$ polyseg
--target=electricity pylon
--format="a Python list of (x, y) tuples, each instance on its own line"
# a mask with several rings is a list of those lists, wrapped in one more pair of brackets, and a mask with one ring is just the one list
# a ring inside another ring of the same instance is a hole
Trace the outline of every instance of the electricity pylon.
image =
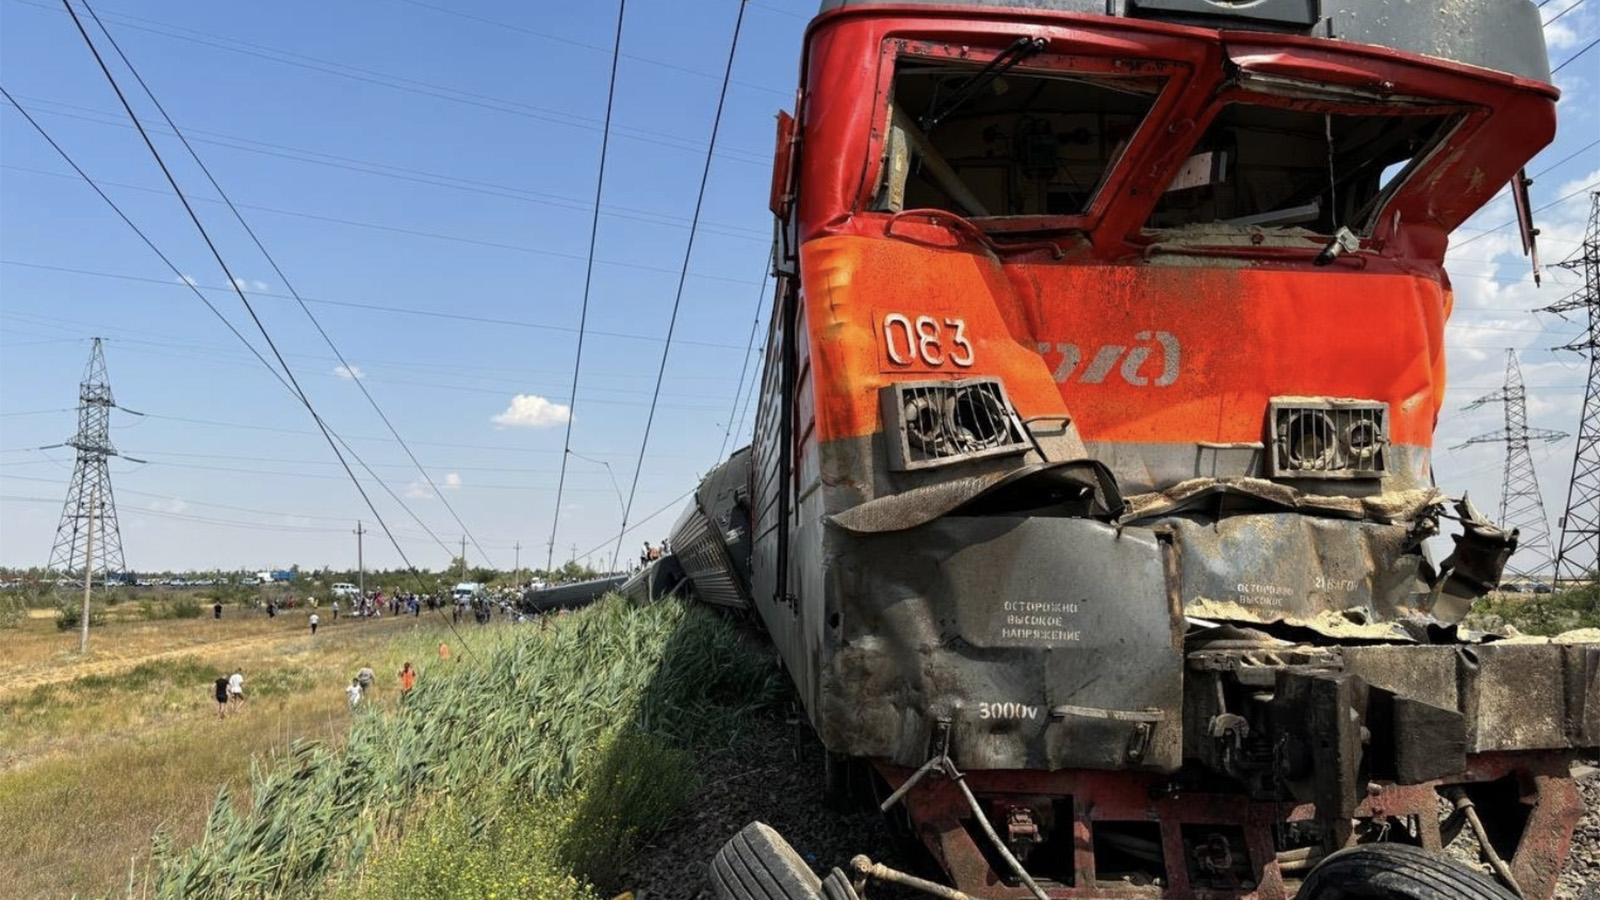
[(116, 407), (107, 375), (100, 338), (94, 338), (91, 353), (80, 388), (77, 434), (70, 440), (52, 447), (68, 446), (76, 449), (76, 461), (51, 554), (48, 568), (71, 574), (81, 572), (87, 586), (97, 568), (102, 580), (110, 573), (122, 573), (126, 568), (107, 459), (118, 454), (109, 437), (110, 410)]
[(1585, 285), (1566, 298), (1539, 311), (1561, 314), (1582, 309), (1587, 315), (1586, 329), (1579, 339), (1561, 348), (1587, 354), (1589, 358), (1589, 371), (1585, 397), (1580, 418), (1573, 465), (1565, 511), (1560, 521), (1561, 533), (1556, 556), (1555, 574), (1557, 581), (1576, 581), (1589, 577), (1600, 561), (1600, 191), (1591, 193), (1591, 213), (1579, 254), (1556, 265), (1572, 270), (1582, 270)]
[(1502, 430), (1473, 437), (1459, 446), (1486, 443), (1504, 443), (1506, 448), (1498, 522), (1502, 529), (1515, 528), (1520, 534), (1517, 551), (1505, 566), (1510, 577), (1542, 579), (1550, 576), (1554, 569), (1555, 552), (1530, 450), (1531, 441), (1554, 441), (1566, 438), (1566, 433), (1527, 426), (1526, 392), (1515, 350), (1508, 349), (1505, 381), (1500, 388), (1474, 401), (1463, 409), (1472, 410), (1497, 401), (1503, 405), (1505, 426)]

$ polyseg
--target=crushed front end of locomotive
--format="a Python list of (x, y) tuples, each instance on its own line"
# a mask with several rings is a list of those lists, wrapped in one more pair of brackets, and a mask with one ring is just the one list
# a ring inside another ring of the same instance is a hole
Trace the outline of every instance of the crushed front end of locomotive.
[[(1342, 847), (1388, 844), (1436, 853), (1465, 829), (1477, 834), (1500, 879), (1531, 900), (1551, 897), (1581, 808), (1568, 772), (1575, 753), (1600, 745), (1600, 645), (1477, 634), (1460, 626), (1474, 600), (1495, 587), (1517, 539), (1433, 484), (1432, 441), (1445, 390), (1444, 331), (1454, 301), (1442, 260), (1449, 236), (1551, 139), (1555, 106), (1536, 11), (1524, 0), (1454, 0), (1434, 5), (1342, 0), (1239, 4), (1208, 0), (1040, 0), (1026, 5), (832, 2), (810, 27), (797, 115), (781, 117), (774, 187), (778, 279), (753, 447), (735, 461), (750, 472), (736, 518), (705, 489), (683, 521), (717, 603), (749, 602), (772, 636), (814, 728), (835, 759), (861, 761), (957, 889), (981, 898), (1130, 897), (1284, 899)], [(1429, 542), (1454, 544), (1438, 561)]]

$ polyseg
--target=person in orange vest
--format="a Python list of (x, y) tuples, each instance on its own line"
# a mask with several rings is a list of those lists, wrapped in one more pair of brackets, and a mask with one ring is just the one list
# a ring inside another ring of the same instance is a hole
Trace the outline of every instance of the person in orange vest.
[(416, 684), (417, 673), (411, 662), (407, 661), (400, 672), (399, 677), (401, 689), (401, 697), (402, 703)]

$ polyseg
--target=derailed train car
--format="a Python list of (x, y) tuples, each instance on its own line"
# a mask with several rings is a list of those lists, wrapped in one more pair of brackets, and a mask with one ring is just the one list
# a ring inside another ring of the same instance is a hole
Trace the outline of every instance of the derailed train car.
[[(1556, 104), (1536, 8), (1525, 0), (970, 0), (961, 4), (829, 0), (808, 28), (796, 112), (781, 115), (773, 188), (778, 276), (753, 446), (685, 511), (677, 583), (756, 612), (774, 641), (815, 730), (834, 758), (864, 762), (958, 892), (988, 898), (1551, 897), (1580, 809), (1568, 772), (1574, 752), (1600, 744), (1600, 646), (1494, 640), (1456, 625), (1497, 578), (1516, 540), (1434, 486), (1430, 449), (1445, 390), (1444, 333), (1453, 298), (1442, 260), (1451, 232), (1492, 198), (1553, 135)], [(720, 853), (712, 868), (724, 898), (841, 897), (857, 886), (836, 875), (820, 886), (770, 831), (752, 826)], [(1477, 834), (1502, 886), (1438, 856), (1466, 828)], [(1452, 521), (1454, 552), (1435, 562), (1426, 543)], [(902, 878), (864, 861), (857, 874)]]

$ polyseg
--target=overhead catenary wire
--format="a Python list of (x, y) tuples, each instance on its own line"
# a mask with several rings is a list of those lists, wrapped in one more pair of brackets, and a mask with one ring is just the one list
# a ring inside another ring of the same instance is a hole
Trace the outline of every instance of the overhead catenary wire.
[[(727, 451), (727, 446), (735, 430), (734, 415), (739, 410), (741, 398), (750, 361), (757, 339), (762, 310), (765, 304), (767, 284), (770, 280), (776, 252), (775, 248), (767, 257), (761, 287), (756, 296), (756, 306), (744, 357), (736, 384), (736, 391), (727, 418), (723, 439), (713, 464), (721, 463)], [(742, 434), (742, 427), (737, 433)]]
[(1542, 22), (1542, 27), (1547, 27), (1557, 21), (1583, 3), (1585, 0), (1577, 0), (1551, 17)]
[[(433, 98), (457, 104), (530, 119), (579, 130), (599, 131), (599, 121), (591, 117), (538, 106), (521, 101), (461, 89), (252, 43), (235, 38), (207, 35), (215, 40), (205, 40), (155, 28), (124, 24), (128, 28), (211, 47), (233, 53), (318, 72), (358, 82)], [(664, 132), (645, 129), (616, 129), (619, 136), (689, 153), (701, 151), (698, 142)], [(766, 166), (769, 156), (759, 151), (725, 147), (719, 155), (731, 161), (753, 166)], [(54, 9), (46, 0), (10, 0), (21, 5)], [(138, 19), (124, 14), (114, 17), (131, 21), (155, 22), (148, 19)], [(205, 34), (165, 23), (154, 23), (164, 27)]]
[[(1600, 186), (1600, 182), (1594, 182), (1536, 208), (1531, 212), (1540, 212), (1551, 208), (1572, 199)], [(1513, 219), (1481, 231), (1462, 241), (1451, 246), (1452, 251), (1456, 250), (1490, 234), (1511, 226), (1517, 224), (1517, 220)]]
[[(182, 272), (178, 267), (153, 241), (104, 191), (46, 130), (15, 99), (4, 87), (0, 85), (0, 96), (7, 100), (51, 147), (112, 210), (178, 279), (178, 284), (187, 286), (207, 309), (232, 333), (286, 390), (297, 399), (302, 399), (285, 378), (238, 329)], [(333, 434), (357, 462), (420, 527), (432, 534), (425, 522), (390, 489), (336, 432), (326, 428), (324, 435)], [(434, 540), (448, 552), (448, 547), (435, 536)]]
[[(246, 311), (281, 368), (282, 373), (305, 408), (369, 510), (408, 570), (417, 572), (388, 524), (349, 465), (325, 422), (299, 384), (292, 371), (207, 230), (152, 140), (143, 128), (126, 96), (69, 0), (62, 0), (63, 5), (118, 100), (136, 126), (141, 138), (176, 195), (185, 212), (238, 296)], [(452, 630), (471, 656), (471, 649), (451, 622)]]
[[(269, 251), (200, 156), (187, 139), (87, 0), (79, 0), (121, 61), (208, 181), (211, 186), (291, 295), (324, 342), (348, 373), (355, 371), (296, 289), (276, 259)], [(362, 378), (353, 376), (349, 380), (355, 385), (443, 506), (490, 567), (495, 568), (494, 563), (429, 474), (363, 382)]]
[[(332, 299), (305, 297), (306, 302), (325, 305), (393, 314), (416, 316), (489, 325), (573, 333), (577, 333), (575, 328), (527, 321), (367, 303)], [(183, 287), (180, 283), (149, 277), (9, 259), (0, 259), (0, 265), (6, 265), (175, 287)], [(590, 329), (589, 335), (662, 343), (663, 339), (658, 337)], [(680, 344), (692, 345), (721, 350), (744, 350), (743, 346), (738, 344), (688, 340), (679, 340)], [(188, 285), (201, 291), (232, 292), (232, 287), (198, 284)], [(253, 291), (256, 295), (276, 299), (293, 299), (287, 295), (266, 291)], [(754, 287), (754, 282), (740, 281), (744, 284)]]
[(729, 83), (738, 46), (744, 14), (748, 0), (739, 0), (738, 9), (706, 153), (673, 306), (671, 312), (651, 405), (647, 418), (627, 501), (618, 535), (611, 565), (614, 571), (620, 556), (622, 540), (628, 529), (628, 520), (648, 446), (657, 403), (669, 358), (676, 324), (697, 232), (696, 224), (700, 218), (714, 155)]
[(1596, 46), (1600, 44), (1600, 38), (1596, 38), (1555, 67), (1551, 71), (1551, 75), (1555, 74)]
[(571, 443), (591, 292), (608, 151), (626, 6), (626, 0), (619, 0), (600, 149), (585, 273), (569, 400), (566, 417), (564, 445), (547, 549), (546, 572), (553, 571), (553, 550), (557, 538), (568, 460), (572, 453)]

